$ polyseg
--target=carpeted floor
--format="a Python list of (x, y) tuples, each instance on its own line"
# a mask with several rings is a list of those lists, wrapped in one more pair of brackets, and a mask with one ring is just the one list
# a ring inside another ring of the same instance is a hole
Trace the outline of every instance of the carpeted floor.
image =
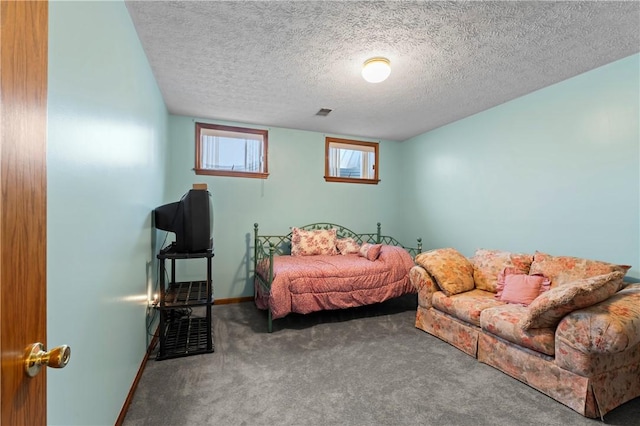
[[(414, 294), (374, 306), (306, 315), (292, 315), (274, 322), (274, 333), (266, 334), (266, 314), (250, 303), (213, 306), (215, 353), (161, 361), (149, 360), (124, 422), (125, 426), (148, 425), (564, 425), (600, 425), (601, 421), (588, 419), (539, 392), (493, 368), (481, 363), (442, 341), (414, 327), (416, 298)], [(640, 425), (640, 397), (605, 415), (605, 423), (613, 425)]]

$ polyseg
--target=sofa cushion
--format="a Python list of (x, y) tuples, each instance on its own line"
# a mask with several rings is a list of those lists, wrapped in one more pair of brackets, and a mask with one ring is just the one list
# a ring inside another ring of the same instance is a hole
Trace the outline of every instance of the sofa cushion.
[(487, 308), (503, 305), (505, 303), (499, 301), (494, 298), (494, 294), (483, 290), (474, 289), (470, 291), (450, 296), (441, 291), (434, 293), (432, 303), (434, 308), (473, 325), (480, 326), (480, 313)]
[(292, 231), (291, 242), (291, 256), (297, 256), (320, 255), (333, 255), (337, 254), (336, 244), (337, 238), (336, 233), (336, 229), (308, 230), (304, 230), (294, 227)]
[(564, 317), (558, 325), (557, 330), (557, 339), (562, 341), (584, 353), (615, 353), (624, 351), (640, 343), (640, 283), (630, 285), (602, 302), (586, 308), (572, 312)]
[(480, 325), (483, 330), (493, 334), (515, 344), (552, 356), (555, 354), (555, 334), (553, 328), (539, 328), (527, 330), (523, 330), (519, 325), (520, 320), (526, 315), (527, 307), (519, 305), (509, 304), (483, 310), (480, 315)]
[(552, 288), (581, 279), (602, 275), (617, 271), (622, 272), (623, 276), (631, 267), (627, 265), (618, 265), (600, 261), (566, 256), (554, 256), (536, 251), (531, 266), (529, 274), (541, 274), (550, 279)]
[(607, 274), (567, 283), (543, 293), (528, 306), (527, 311), (520, 324), (523, 329), (555, 327), (564, 316), (570, 312), (593, 305), (607, 299), (617, 291), (622, 285), (623, 273), (618, 271)]
[(422, 266), (435, 280), (439, 287), (445, 294), (449, 296), (468, 291), (474, 289), (473, 271), (473, 267), (469, 260), (456, 250), (452, 248), (442, 248), (424, 252), (416, 256), (415, 260), (416, 264)]
[(476, 288), (496, 293), (496, 287), (499, 274), (507, 267), (511, 267), (516, 268), (524, 273), (529, 273), (530, 266), (533, 260), (533, 255), (529, 254), (512, 253), (507, 251), (481, 249), (477, 249), (471, 260), (474, 270), (473, 275)]

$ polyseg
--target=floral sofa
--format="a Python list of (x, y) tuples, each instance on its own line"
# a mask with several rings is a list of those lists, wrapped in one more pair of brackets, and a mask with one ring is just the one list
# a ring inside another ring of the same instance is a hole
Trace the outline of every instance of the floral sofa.
[(640, 395), (640, 283), (627, 283), (622, 280), (630, 266), (564, 256), (553, 256), (545, 253), (519, 254), (496, 250), (478, 249), (473, 257), (467, 258), (451, 247), (422, 253), (415, 258), (416, 265), (410, 270), (410, 280), (418, 292), (416, 327), (449, 343), (482, 362), (492, 366), (542, 392), (587, 417), (602, 418), (607, 412)]

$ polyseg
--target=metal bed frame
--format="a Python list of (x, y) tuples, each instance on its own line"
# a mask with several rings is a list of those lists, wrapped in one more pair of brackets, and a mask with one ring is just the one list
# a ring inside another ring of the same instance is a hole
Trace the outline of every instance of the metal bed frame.
[[(274, 277), (273, 266), (273, 262), (274, 256), (286, 255), (290, 255), (291, 249), (291, 241), (292, 231), (285, 235), (259, 235), (259, 227), (258, 223), (254, 223), (254, 277), (266, 294), (270, 293), (271, 286)], [(352, 238), (359, 244), (365, 243), (390, 245), (397, 246), (404, 248), (413, 258), (422, 252), (422, 239), (417, 237), (417, 247), (406, 247), (399, 243), (395, 238), (381, 235), (381, 225), (379, 221), (377, 224), (377, 233), (356, 233), (341, 225), (323, 222), (306, 225), (298, 228), (302, 230), (323, 230), (336, 229), (337, 238)], [(257, 273), (257, 264), (265, 260), (268, 261), (269, 269), (268, 277), (263, 277)], [(268, 332), (272, 333), (272, 315), (270, 307), (268, 310)], [(254, 297), (257, 297), (257, 288), (254, 292)]]

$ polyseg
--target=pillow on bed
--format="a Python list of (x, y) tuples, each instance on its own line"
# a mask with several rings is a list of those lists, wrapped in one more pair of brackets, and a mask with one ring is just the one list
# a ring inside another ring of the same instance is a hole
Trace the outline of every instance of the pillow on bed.
[(355, 254), (359, 253), (360, 249), (360, 245), (352, 238), (344, 238), (338, 239), (336, 245), (338, 250), (340, 254), (344, 255), (349, 254)]
[(359, 255), (366, 258), (370, 261), (375, 261), (379, 255), (381, 250), (382, 244), (377, 244), (363, 243), (359, 251)]
[(337, 240), (335, 229), (319, 230), (312, 230), (308, 231), (299, 229), (294, 227), (292, 231), (291, 244), (291, 256), (297, 256), (320, 255), (333, 255), (337, 254), (336, 244)]

